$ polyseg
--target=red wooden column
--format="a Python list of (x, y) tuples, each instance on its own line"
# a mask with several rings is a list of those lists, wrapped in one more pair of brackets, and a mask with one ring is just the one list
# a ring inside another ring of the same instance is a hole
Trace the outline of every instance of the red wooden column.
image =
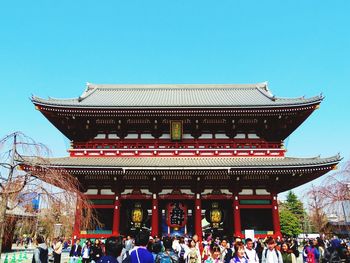
[(274, 234), (275, 238), (280, 237), (282, 237), (280, 226), (280, 222), (278, 208), (277, 198), (277, 194), (273, 193), (272, 194), (272, 218), (273, 222)]
[(79, 199), (76, 203), (75, 220), (73, 230), (73, 239), (74, 241), (79, 238), (80, 238), (81, 219), (82, 211), (82, 207), (81, 202)]
[(120, 198), (120, 194), (116, 194), (115, 196), (114, 205), (113, 220), (113, 224), (112, 233), (114, 236), (118, 236), (120, 234), (119, 230), (120, 226), (120, 213), (121, 205)]
[(201, 201), (201, 197), (199, 193), (196, 194), (195, 203), (194, 215), (195, 225), (195, 234), (199, 235), (198, 236), (199, 242), (202, 242), (202, 235), (203, 237), (202, 230), (202, 226)]
[(241, 236), (241, 222), (240, 213), (239, 200), (238, 195), (234, 195), (233, 203), (232, 204), (234, 220), (234, 237)]
[(151, 235), (154, 236), (158, 236), (159, 234), (159, 216), (158, 201), (157, 194), (153, 193), (152, 198), (152, 210), (151, 227)]

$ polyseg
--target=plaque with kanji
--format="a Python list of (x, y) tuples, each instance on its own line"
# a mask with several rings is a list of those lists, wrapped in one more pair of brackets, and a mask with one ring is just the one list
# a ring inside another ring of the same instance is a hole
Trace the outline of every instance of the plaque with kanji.
[(171, 128), (171, 140), (174, 141), (181, 141), (182, 139), (183, 128), (182, 125), (182, 121), (172, 121), (170, 122)]
[(167, 205), (167, 215), (166, 220), (167, 218), (167, 224), (169, 227), (177, 229), (185, 226), (187, 222), (187, 206), (184, 204), (180, 202), (172, 202)]

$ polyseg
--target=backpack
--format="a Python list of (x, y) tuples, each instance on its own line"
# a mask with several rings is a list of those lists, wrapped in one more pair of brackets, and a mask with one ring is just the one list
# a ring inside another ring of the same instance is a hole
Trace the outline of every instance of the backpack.
[(341, 258), (338, 251), (335, 249), (330, 255), (329, 262), (333, 263), (334, 262), (340, 262), (341, 260)]
[(197, 251), (193, 249), (191, 249), (188, 255), (189, 259), (188, 262), (191, 263), (197, 262), (198, 257), (197, 255)]
[(126, 252), (123, 259), (122, 258), (122, 263), (131, 263), (130, 255), (129, 251), (126, 251)]
[(184, 254), (185, 256), (185, 250), (183, 246), (181, 244), (180, 246), (181, 248), (179, 254), (179, 261), (177, 262), (182, 263), (186, 262), (185, 261)]
[(234, 256), (233, 250), (230, 248), (229, 249), (228, 247), (227, 252), (224, 258), (224, 262), (230, 262), (230, 261)]
[(314, 248), (309, 248), (311, 249), (307, 249), (307, 255), (306, 262), (309, 263), (315, 263), (316, 261), (315, 259)]
[(298, 249), (294, 249), (293, 252), (296, 258), (298, 258), (300, 254), (299, 250)]
[(168, 252), (164, 252), (160, 258), (160, 259), (159, 263), (173, 263), (173, 259), (172, 261), (170, 254)]
[[(277, 259), (279, 259), (279, 254), (276, 248), (274, 248), (274, 250), (277, 256)], [(267, 257), (267, 253), (268, 249), (265, 249), (265, 254), (264, 252), (265, 259)]]
[[(38, 247), (39, 251), (39, 259), (41, 263), (45, 263), (48, 262), (48, 249), (44, 249), (40, 247)], [(33, 256), (32, 262), (34, 263), (35, 262), (34, 255)]]

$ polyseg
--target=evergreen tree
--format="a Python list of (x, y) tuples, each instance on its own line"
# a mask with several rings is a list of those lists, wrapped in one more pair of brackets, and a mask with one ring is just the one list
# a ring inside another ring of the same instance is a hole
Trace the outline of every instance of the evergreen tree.
[(300, 227), (300, 223), (298, 217), (292, 213), (289, 209), (283, 206), (282, 206), (279, 212), (281, 229), (282, 234), (288, 236), (296, 236), (303, 232), (301, 228)]
[(306, 214), (303, 203), (299, 200), (297, 196), (293, 191), (289, 191), (287, 195), (287, 200), (286, 198), (285, 204), (286, 208), (291, 212), (299, 219), (300, 223), (301, 223), (302, 220), (304, 220)]
[(298, 198), (294, 192), (289, 191), (287, 195), (287, 200), (280, 205), (280, 218), (281, 232), (285, 235), (292, 236), (296, 236), (303, 232), (303, 226), (305, 222), (306, 213), (302, 202)]

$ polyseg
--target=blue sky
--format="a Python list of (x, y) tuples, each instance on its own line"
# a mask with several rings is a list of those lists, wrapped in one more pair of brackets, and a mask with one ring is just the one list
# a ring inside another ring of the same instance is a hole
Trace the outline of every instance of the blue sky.
[(0, 130), (1, 136), (16, 130), (20, 130), (51, 147), (54, 156), (65, 156), (69, 143), (34, 107), (29, 100), (30, 94), (63, 98), (80, 96), (87, 82), (98, 83), (253, 83), (267, 81), (272, 92), (279, 97), (313, 96), (322, 93), (326, 97), (321, 106), (286, 142), (289, 156), (330, 156), (340, 152), (346, 161), (350, 159), (350, 127), (348, 113), (350, 73), (350, 15), (350, 2), (346, 0), (324, 1), (303, 0), (265, 1), (242, 0), (198, 1), (193, 0), (125, 1), (63, 1), (38, 0), (34, 1), (13, 1), (1, 1), (0, 8), (0, 78), (2, 123)]

